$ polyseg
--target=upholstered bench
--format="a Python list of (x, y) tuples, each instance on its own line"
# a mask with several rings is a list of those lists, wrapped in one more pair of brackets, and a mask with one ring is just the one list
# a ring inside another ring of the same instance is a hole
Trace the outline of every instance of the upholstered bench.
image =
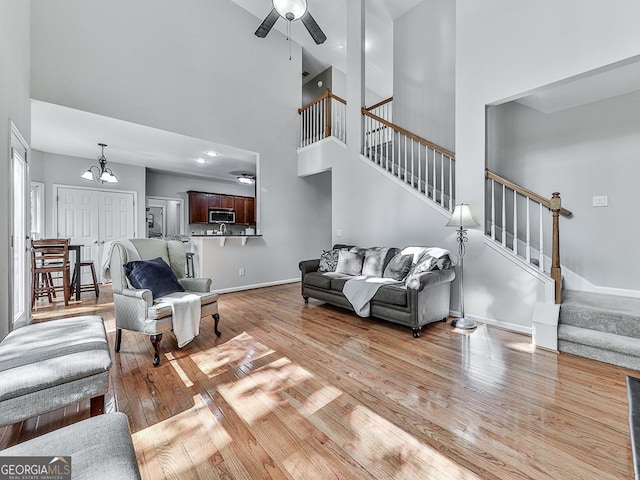
[(82, 400), (91, 398), (91, 417), (104, 412), (104, 396), (109, 387), (109, 370), (112, 365), (105, 328), (101, 316), (81, 316), (28, 325), (11, 331), (0, 343), (0, 426), (10, 425)]
[(17, 456), (71, 456), (71, 473), (73, 479), (103, 479), (107, 480), (124, 479), (131, 480), (140, 479), (140, 475), (129, 429), (126, 415), (122, 413), (112, 413), (84, 420), (1, 451), (0, 457)]

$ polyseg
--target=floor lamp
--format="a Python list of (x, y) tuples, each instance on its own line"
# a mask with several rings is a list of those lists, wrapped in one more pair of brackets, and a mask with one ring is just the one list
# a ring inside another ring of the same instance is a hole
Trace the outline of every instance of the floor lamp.
[(465, 243), (468, 241), (466, 228), (480, 225), (474, 217), (468, 204), (460, 204), (455, 206), (454, 210), (449, 221), (446, 225), (448, 227), (454, 227), (458, 228), (457, 233), (457, 240), (459, 244), (458, 250), (460, 262), (459, 263), (460, 267), (459, 272), (460, 276), (459, 283), (459, 291), (461, 314), (460, 318), (452, 322), (452, 325), (460, 329), (473, 329), (478, 326), (474, 321), (465, 317), (464, 304), (463, 269), (463, 262), (465, 251)]

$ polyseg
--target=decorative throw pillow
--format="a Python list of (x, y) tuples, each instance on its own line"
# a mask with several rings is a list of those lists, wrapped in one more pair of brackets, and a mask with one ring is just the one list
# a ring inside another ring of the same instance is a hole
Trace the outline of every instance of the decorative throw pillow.
[(378, 277), (382, 277), (383, 273), (384, 263), (389, 247), (374, 247), (366, 249), (362, 270), (362, 275)]
[(407, 286), (411, 288), (417, 288), (419, 285), (419, 276), (423, 273), (435, 270), (449, 268), (451, 265), (451, 261), (449, 255), (450, 251), (443, 249), (434, 247), (428, 249), (418, 262), (417, 264), (413, 266), (406, 279)]
[(336, 269), (336, 273), (340, 273), (357, 276), (361, 275), (364, 257), (364, 255), (359, 253), (345, 250), (340, 250), (339, 252), (338, 261)]
[(323, 272), (335, 272), (337, 265), (338, 261), (339, 249), (334, 249), (330, 250), (324, 250), (320, 257), (320, 259), (318, 271)]
[(167, 263), (162, 258), (158, 257), (151, 260), (143, 261), (133, 261), (123, 265), (124, 271), (131, 284), (138, 289), (147, 289), (151, 290), (153, 297), (156, 298), (176, 292), (183, 292), (184, 288), (180, 284), (175, 275)]
[(398, 252), (391, 260), (385, 269), (383, 275), (384, 278), (391, 278), (398, 281), (403, 281), (408, 274), (411, 268), (413, 259), (413, 255), (409, 254), (405, 256)]
[(412, 262), (414, 265), (417, 264), (424, 255), (429, 248), (427, 247), (413, 246), (415, 247), (407, 247), (403, 249), (400, 253), (404, 255), (412, 255)]

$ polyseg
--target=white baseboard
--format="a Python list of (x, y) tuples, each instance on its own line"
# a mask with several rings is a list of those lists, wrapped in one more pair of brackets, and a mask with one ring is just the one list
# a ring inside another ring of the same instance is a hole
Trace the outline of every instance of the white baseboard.
[[(466, 313), (466, 317), (475, 321), (479, 323), (483, 323), (489, 325), (506, 330), (528, 335), (532, 335), (532, 327), (498, 320), (480, 316)], [(461, 313), (457, 311), (450, 310), (449, 315), (453, 317), (460, 317)]]
[(301, 281), (300, 278), (289, 279), (279, 280), (257, 284), (247, 285), (227, 288), (221, 289), (214, 290), (219, 293), (229, 293), (234, 292), (254, 289), (267, 287), (287, 284), (299, 282)]

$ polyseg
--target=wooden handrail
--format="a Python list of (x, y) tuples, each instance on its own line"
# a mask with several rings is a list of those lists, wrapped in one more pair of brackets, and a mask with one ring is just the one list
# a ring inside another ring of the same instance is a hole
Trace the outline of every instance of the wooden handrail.
[(347, 103), (348, 102), (344, 99), (336, 95), (329, 91), (329, 97), (330, 97), (344, 104), (345, 106)]
[[(486, 169), (485, 172), (485, 177), (496, 181), (501, 184), (513, 190), (538, 202), (550, 209), (552, 209), (551, 200), (516, 184)], [(566, 217), (572, 217), (572, 212), (564, 208), (560, 208), (559, 213)]]
[(392, 101), (393, 101), (393, 96), (390, 97), (375, 104), (369, 107), (365, 107), (366, 111), (370, 111)]
[(323, 100), (330, 97), (346, 105), (346, 100), (345, 100), (331, 92), (328, 88), (324, 93), (314, 100), (308, 104), (302, 107), (298, 108), (298, 113), (301, 114), (306, 110), (312, 107)]
[(421, 144), (433, 149), (433, 150), (443, 154), (451, 159), (455, 159), (455, 154), (437, 145), (414, 134), (382, 118), (370, 112), (367, 109), (363, 108), (361, 110), (362, 114), (371, 118), (385, 125), (415, 141), (419, 142)]

